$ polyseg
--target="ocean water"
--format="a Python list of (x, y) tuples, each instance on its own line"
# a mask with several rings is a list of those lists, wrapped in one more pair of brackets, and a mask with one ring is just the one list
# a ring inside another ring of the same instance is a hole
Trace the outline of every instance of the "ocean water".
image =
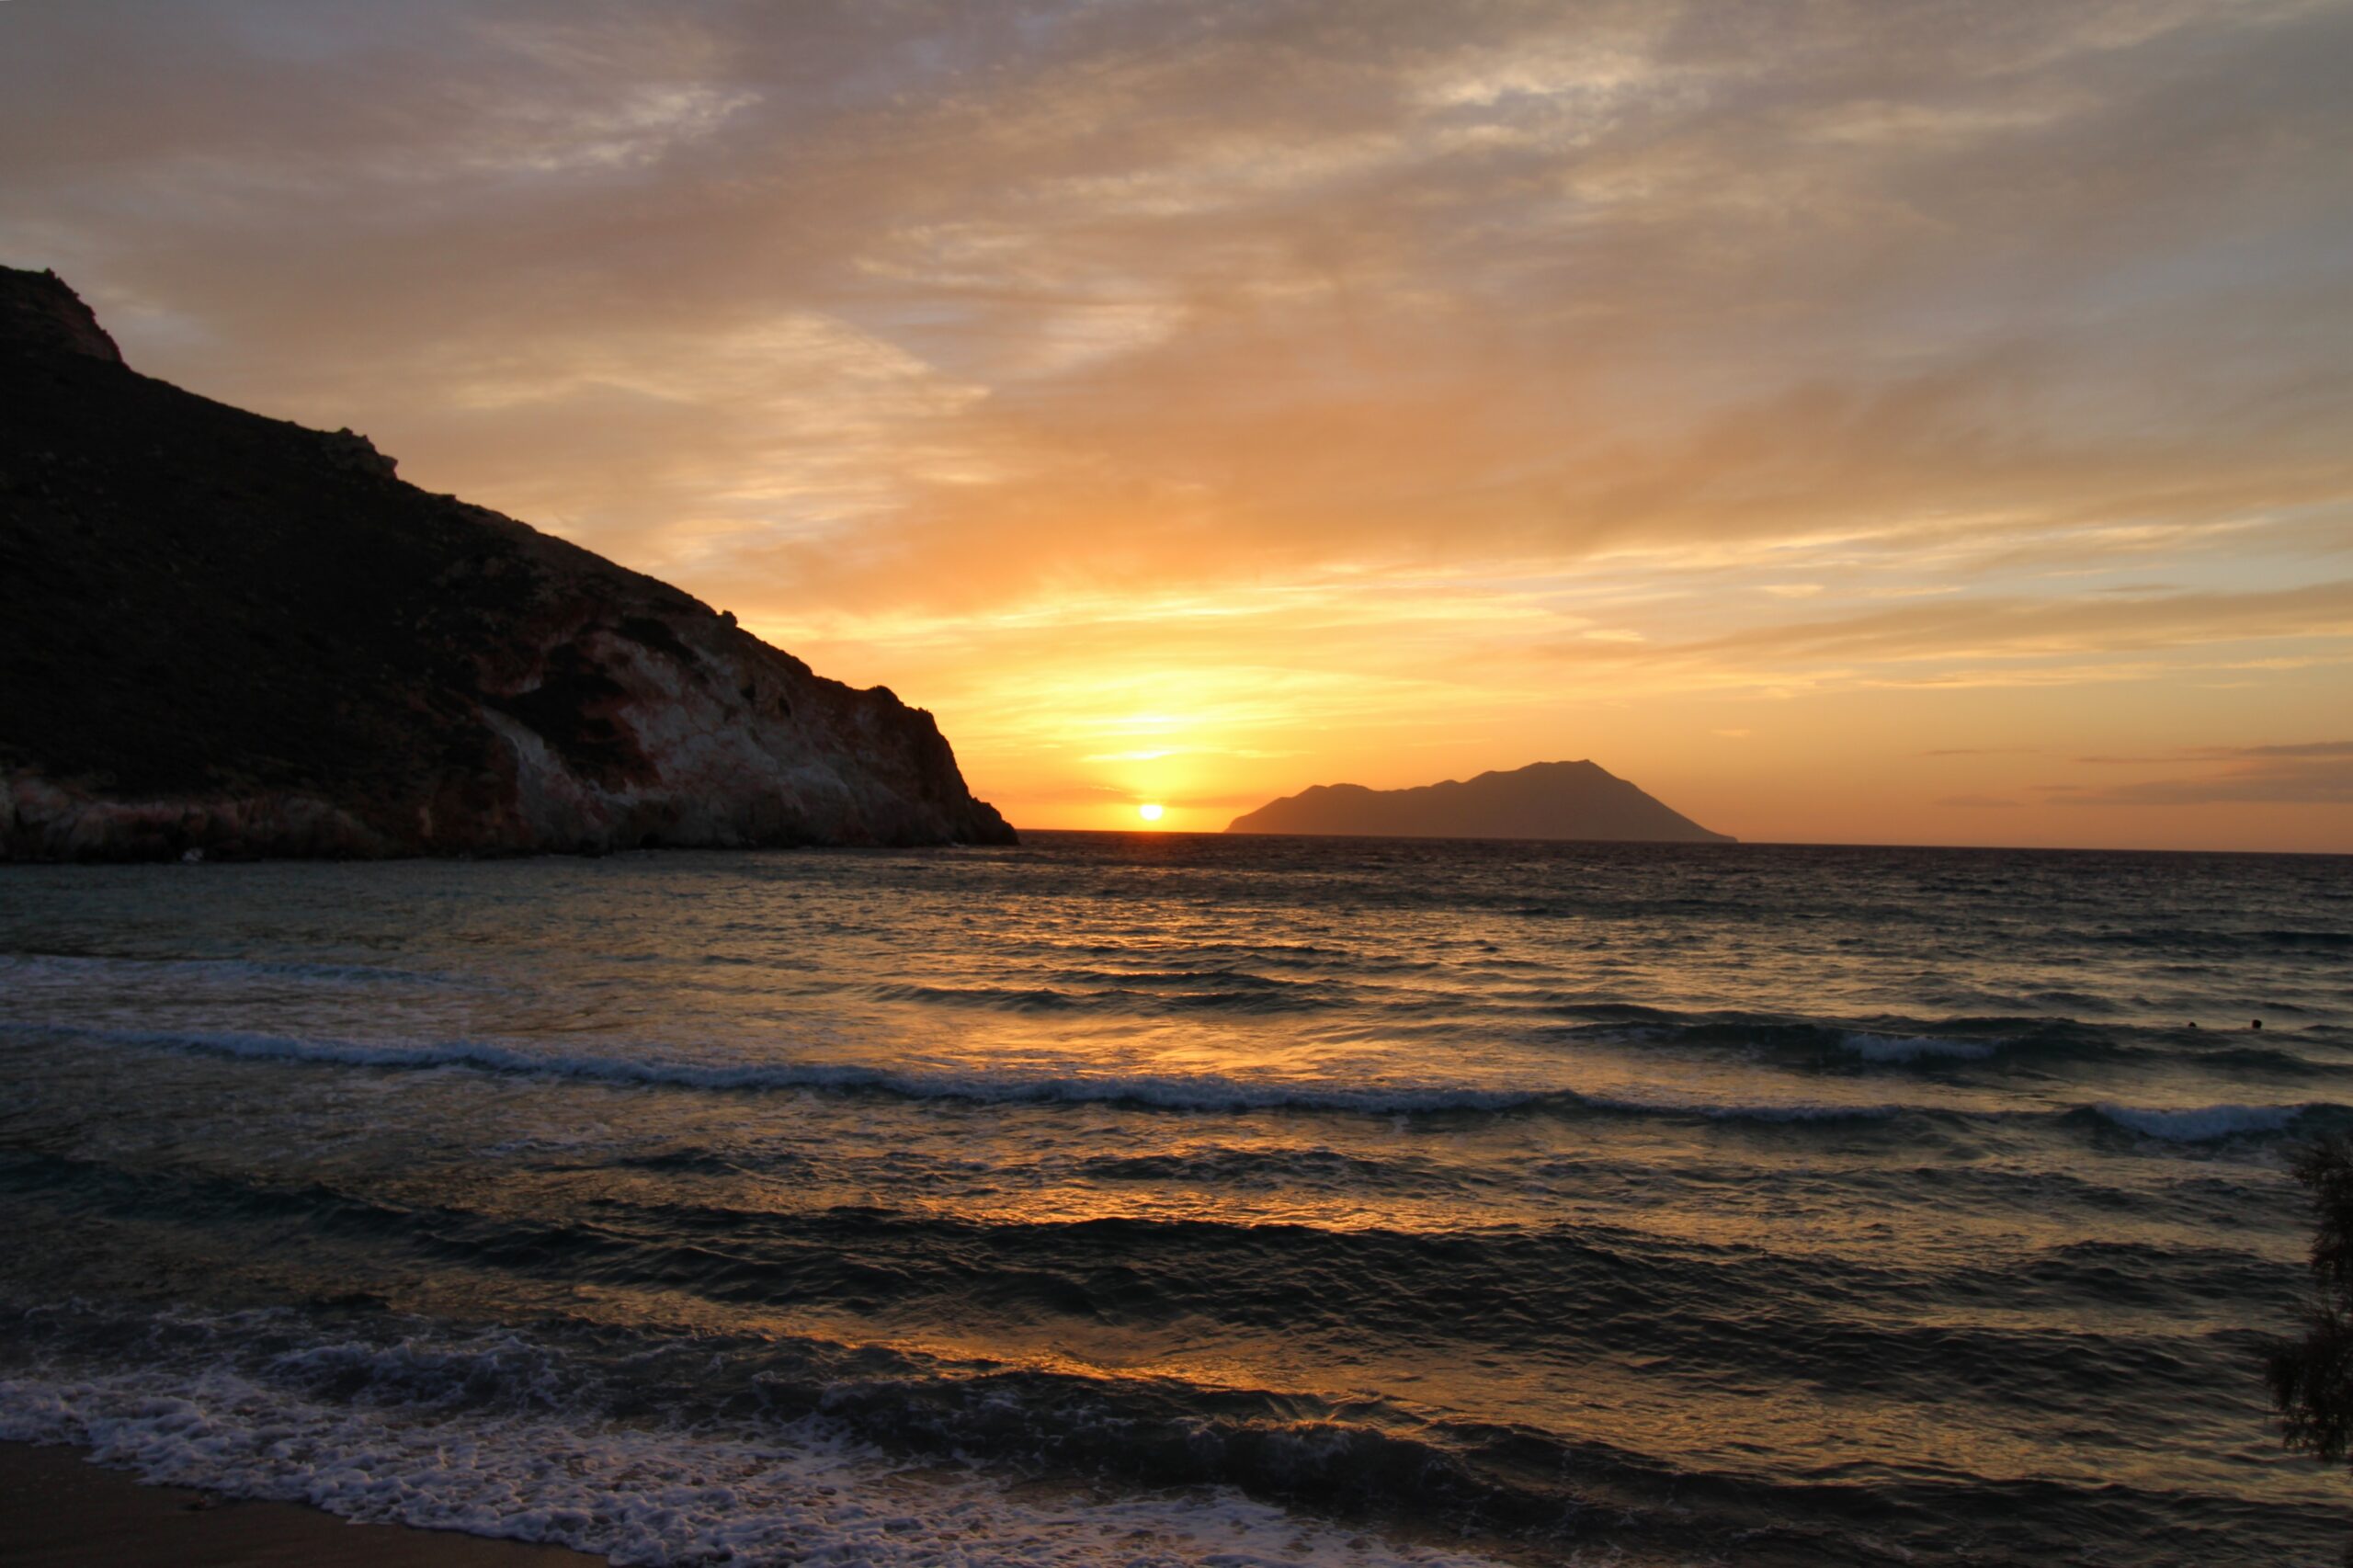
[(2302, 858), (1040, 835), (1007, 850), (630, 855), (593, 861), (0, 869), (0, 1437), (77, 1442), (153, 1478), (585, 1548), (627, 1563), (2264, 1563), (2330, 1560), (2353, 1532), (2353, 1485), (2278, 1446), (2256, 1359), (2300, 1307), (2306, 1216), (2281, 1159), (2297, 1137), (2353, 1123), (2353, 859)]

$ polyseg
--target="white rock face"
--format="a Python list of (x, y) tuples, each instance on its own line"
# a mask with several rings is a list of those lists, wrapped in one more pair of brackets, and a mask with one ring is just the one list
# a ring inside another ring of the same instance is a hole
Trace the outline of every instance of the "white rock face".
[[(483, 717), (508, 748), (514, 837), (534, 846), (625, 847), (642, 843), (725, 846), (810, 842), (870, 844), (1010, 838), (1000, 818), (967, 795), (949, 748), (926, 712), (908, 709), (885, 690), (857, 691), (814, 676), (797, 662), (707, 612), (662, 620), (667, 638), (634, 621), (635, 636), (593, 621), (542, 650), (536, 668), (488, 687)], [(553, 744), (521, 716), (566, 658), (576, 659), (614, 688), (582, 711), (610, 730), (608, 741)]]
[(886, 689), (855, 690), (824, 678), (706, 611), (670, 618), (628, 617), (634, 637), (596, 618), (563, 626), (534, 650), (506, 646), (483, 679), (473, 716), (495, 741), (487, 773), (448, 781), (429, 798), (383, 812), (301, 790), (124, 798), (52, 779), (36, 767), (0, 767), (0, 858), (67, 859), (269, 856), (378, 857), (404, 855), (609, 851), (635, 847), (1011, 842), (1011, 829), (966, 790), (949, 748), (927, 712), (907, 708)]

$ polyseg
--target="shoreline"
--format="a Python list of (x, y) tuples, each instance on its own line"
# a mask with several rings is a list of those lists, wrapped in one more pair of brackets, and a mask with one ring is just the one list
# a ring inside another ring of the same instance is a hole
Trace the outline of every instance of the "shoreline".
[(180, 1485), (146, 1483), (129, 1471), (101, 1467), (80, 1448), (0, 1441), (0, 1559), (13, 1568), (147, 1568), (165, 1562), (179, 1568), (597, 1568), (608, 1560), (560, 1547), (390, 1523), (358, 1522), (303, 1504), (225, 1498)]

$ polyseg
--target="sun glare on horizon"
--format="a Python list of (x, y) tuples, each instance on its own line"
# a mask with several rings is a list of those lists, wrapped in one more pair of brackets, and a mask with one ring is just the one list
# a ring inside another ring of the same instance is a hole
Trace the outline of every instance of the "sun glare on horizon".
[(1165, 806), (1156, 802), (1145, 802), (1138, 805), (1137, 810), (1138, 814), (1143, 822), (1155, 824), (1161, 821), (1165, 814)]

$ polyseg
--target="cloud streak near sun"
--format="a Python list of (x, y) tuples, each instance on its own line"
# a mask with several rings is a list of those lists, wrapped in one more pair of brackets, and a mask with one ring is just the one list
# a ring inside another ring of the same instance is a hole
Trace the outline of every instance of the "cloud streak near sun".
[(87, 0), (0, 14), (0, 256), (81, 286), (142, 369), (274, 414), (369, 431), (418, 483), (491, 504), (689, 587), (830, 674), (891, 686), (938, 712), (974, 784), (1022, 824), (1216, 825), (1249, 801), (1339, 778), (1393, 787), (1554, 756), (1594, 756), (1704, 822), (1744, 835), (2082, 841), (2080, 799), (2132, 800), (2129, 840), (2353, 848), (2329, 758), (2248, 763), (2239, 790), (2051, 775), (2052, 757), (2313, 743), (2353, 702), (2353, 110), (2341, 88), (2353, 12), (2325, 4), (1800, 5), (1071, 4), (925, 7)]

